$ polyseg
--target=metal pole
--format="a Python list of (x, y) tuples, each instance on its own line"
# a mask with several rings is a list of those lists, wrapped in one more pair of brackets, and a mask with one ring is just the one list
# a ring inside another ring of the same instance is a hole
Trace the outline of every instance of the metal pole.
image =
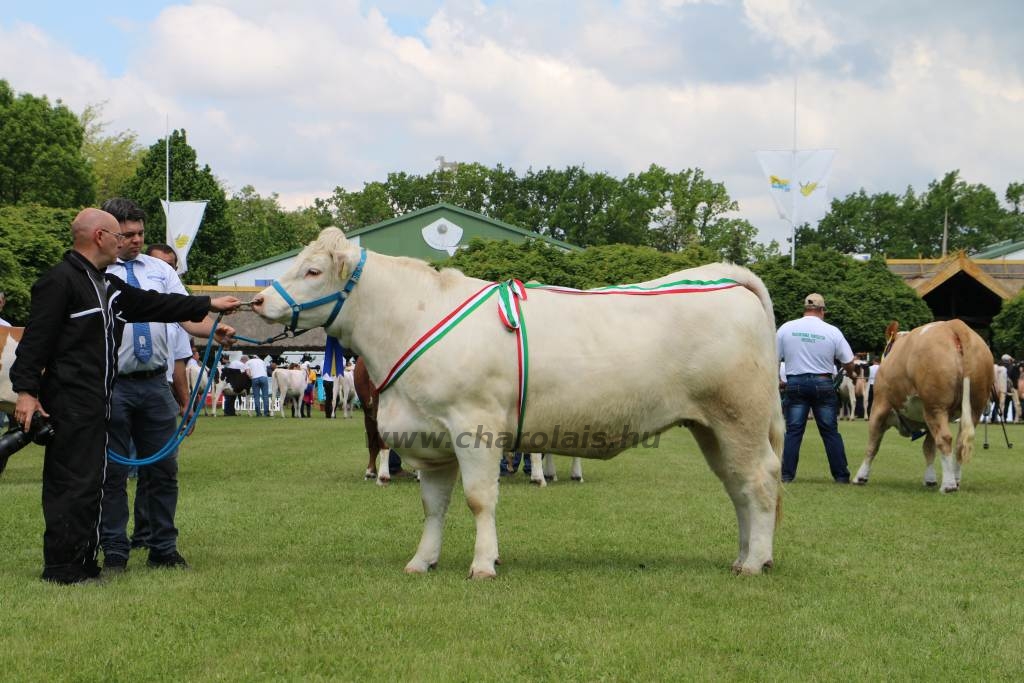
[(169, 121), (169, 115), (165, 119), (165, 200), (167, 203), (166, 212), (167, 224), (165, 228), (165, 240), (169, 245), (171, 242), (171, 237), (169, 233), (170, 215), (170, 144)]
[[(795, 176), (796, 166), (797, 142), (797, 76), (794, 71), (793, 98), (793, 139), (790, 181), (792, 183)], [(796, 205), (795, 197), (791, 186), (790, 191), (790, 208), (791, 240), (791, 267), (795, 269), (796, 231), (795, 209)]]

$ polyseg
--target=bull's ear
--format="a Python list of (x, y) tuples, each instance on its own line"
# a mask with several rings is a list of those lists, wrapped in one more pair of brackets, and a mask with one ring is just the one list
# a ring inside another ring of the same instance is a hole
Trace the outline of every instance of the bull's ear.
[(347, 280), (358, 264), (360, 250), (346, 241), (346, 247), (340, 250), (332, 252), (332, 257), (334, 261), (335, 270), (339, 279), (343, 281)]
[(887, 340), (892, 338), (896, 335), (899, 330), (899, 324), (897, 320), (892, 320), (889, 324), (886, 329), (885, 333), (885, 337)]

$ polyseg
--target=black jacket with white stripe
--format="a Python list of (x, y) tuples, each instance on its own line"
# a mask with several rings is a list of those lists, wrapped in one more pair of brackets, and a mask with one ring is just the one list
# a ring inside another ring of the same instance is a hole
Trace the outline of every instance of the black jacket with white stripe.
[[(118, 278), (98, 270), (78, 252), (68, 251), (62, 261), (42, 276), (32, 287), (30, 317), (10, 371), (13, 390), (37, 396), (46, 411), (58, 394), (89, 402), (93, 408), (106, 407), (117, 372), (117, 353), (125, 323), (147, 321), (157, 322), (202, 321), (209, 310), (210, 298), (151, 292), (130, 286)], [(99, 288), (98, 282), (106, 282), (106, 297)]]

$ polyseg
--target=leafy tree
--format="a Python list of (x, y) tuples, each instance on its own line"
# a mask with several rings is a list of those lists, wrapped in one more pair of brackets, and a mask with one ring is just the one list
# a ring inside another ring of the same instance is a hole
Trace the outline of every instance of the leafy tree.
[(995, 354), (1000, 355), (1007, 353), (1016, 358), (1024, 357), (1024, 293), (1023, 293), (1004, 303), (1000, 312), (994, 317), (991, 325), (993, 348)]
[(458, 251), (452, 256), (437, 263), (438, 267), (455, 268), (469, 276), (491, 281), (500, 281), (512, 278), (578, 288), (578, 279), (571, 262), (571, 255), (539, 239), (530, 239), (518, 244), (503, 240), (487, 240), (474, 237), (466, 247)]
[(708, 179), (700, 169), (689, 169), (674, 174), (655, 164), (645, 171), (619, 180), (604, 173), (590, 172), (578, 165), (559, 169), (528, 170), (522, 177), (500, 165), (492, 169), (476, 163), (463, 163), (456, 170), (434, 171), (424, 176), (392, 172), (384, 182), (366, 183), (361, 191), (351, 192), (338, 187), (330, 198), (315, 203), (319, 224), (333, 222), (346, 230), (360, 228), (444, 201), (581, 247), (616, 244), (646, 245), (669, 251), (685, 250), (695, 243), (709, 246), (722, 258), (742, 263), (778, 252), (778, 244), (763, 249), (755, 241), (756, 230), (746, 221), (724, 218), (727, 213), (736, 209), (723, 184)]
[(910, 187), (901, 197), (888, 193), (868, 195), (863, 189), (842, 199), (833, 200), (830, 211), (814, 229), (803, 225), (797, 232), (797, 249), (813, 244), (849, 253), (867, 253), (899, 258), (936, 257), (941, 256), (944, 225), (948, 224), (947, 253), (959, 250), (974, 251), (1006, 239), (1019, 239), (1024, 228), (1018, 209), (1024, 186), (1010, 185), (1005, 195), (1012, 208), (1009, 212), (1003, 209), (995, 192), (982, 184), (969, 184), (961, 179), (958, 171), (951, 171), (940, 180), (932, 181), (925, 192), (918, 197)]
[(138, 143), (137, 134), (131, 130), (118, 133), (111, 136), (103, 136), (108, 124), (101, 119), (103, 105), (88, 105), (79, 117), (84, 133), (82, 152), (92, 169), (95, 180), (95, 196), (105, 199), (121, 195), (127, 182), (135, 173), (145, 152)]
[(27, 321), (31, 286), (41, 274), (60, 261), (65, 251), (71, 248), (70, 224), (78, 210), (72, 209), (57, 209), (30, 204), (15, 206), (0, 206), (0, 288), (8, 295), (3, 317), (14, 323), (23, 324)]
[(251, 263), (302, 246), (316, 238), (320, 228), (315, 210), (288, 212), (281, 208), (276, 193), (264, 199), (250, 184), (228, 199), (227, 216), (235, 240), (234, 259), (236, 263)]
[(53, 106), (46, 98), (23, 94), (16, 96), (6, 80), (0, 80), (0, 205), (34, 203), (56, 207), (83, 207), (94, 201), (93, 181), (89, 166), (82, 153), (83, 129), (76, 116), (58, 100)]
[(1008, 186), (1005, 193), (1005, 199), (1011, 206), (1012, 214), (1019, 214), (1020, 212), (1022, 201), (1024, 201), (1024, 183), (1018, 182), (1011, 182)]
[[(174, 130), (170, 137), (170, 185), (172, 201), (191, 200), (207, 200), (207, 204), (203, 220), (188, 255), (189, 272), (185, 276), (190, 283), (211, 283), (215, 274), (238, 264), (234, 251), (236, 244), (227, 215), (227, 201), (225, 193), (208, 165), (199, 166), (196, 151), (187, 143), (185, 130)], [(146, 243), (166, 242), (166, 219), (160, 202), (165, 193), (166, 141), (161, 139), (149, 148), (135, 173), (124, 185), (124, 195), (139, 204), (147, 212), (146, 229)]]
[(591, 247), (579, 252), (565, 252), (541, 240), (531, 240), (518, 244), (500, 240), (483, 240), (478, 238), (449, 258), (440, 262), (438, 266), (455, 268), (470, 276), (492, 281), (499, 281), (512, 278), (583, 289), (609, 285), (641, 282), (661, 277), (673, 272), (715, 260), (711, 251), (695, 245), (683, 252), (673, 253), (660, 252), (650, 247), (627, 245), (606, 245)]
[(910, 329), (930, 321), (933, 317), (925, 302), (900, 278), (889, 271), (882, 258), (860, 262), (842, 254), (813, 245), (797, 251), (797, 268), (789, 268), (788, 257), (780, 257), (751, 265), (753, 270), (764, 280), (772, 296), (777, 326), (788, 320), (802, 316), (804, 298), (811, 292), (821, 293), (825, 298), (828, 309), (827, 320), (842, 331), (855, 351), (881, 351), (884, 344), (884, 329), (891, 320), (899, 320), (902, 329)]
[(996, 195), (991, 189), (981, 184), (968, 184), (959, 177), (959, 171), (950, 171), (939, 181), (933, 181), (922, 198), (920, 210), (912, 230), (923, 254), (933, 256), (940, 256), (944, 222), (948, 214), (948, 251), (960, 250), (975, 251), (993, 243), (1013, 236), (1001, 233), (1003, 213)]

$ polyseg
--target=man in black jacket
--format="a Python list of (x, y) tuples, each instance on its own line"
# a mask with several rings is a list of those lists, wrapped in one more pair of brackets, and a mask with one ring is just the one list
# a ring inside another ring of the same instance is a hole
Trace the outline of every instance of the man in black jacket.
[(73, 250), (33, 285), (30, 317), (10, 373), (13, 389), (18, 395), (14, 416), (27, 432), (36, 413), (49, 418), (55, 434), (46, 447), (43, 472), (44, 554), (43, 580), (66, 584), (78, 583), (98, 576), (97, 549), (111, 391), (117, 372), (118, 348), (125, 322), (144, 321), (174, 322), (184, 320), (201, 321), (209, 311), (232, 311), (241, 303), (236, 297), (196, 297), (153, 293), (132, 286), (102, 271), (116, 259), (121, 236), (118, 221), (111, 215), (97, 209), (84, 209), (72, 222)]

